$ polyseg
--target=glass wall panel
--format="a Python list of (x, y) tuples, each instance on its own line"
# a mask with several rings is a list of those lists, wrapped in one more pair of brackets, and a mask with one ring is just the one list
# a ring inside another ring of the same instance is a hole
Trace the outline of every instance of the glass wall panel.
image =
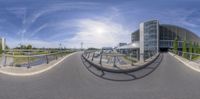
[(144, 58), (146, 59), (150, 57), (157, 52), (158, 48), (158, 44), (157, 46), (158, 42), (158, 21), (154, 20), (156, 21), (151, 21), (144, 23)]

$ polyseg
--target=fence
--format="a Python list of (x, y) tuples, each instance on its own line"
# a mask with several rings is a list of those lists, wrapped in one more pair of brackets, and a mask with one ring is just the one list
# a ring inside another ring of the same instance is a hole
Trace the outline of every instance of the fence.
[(192, 53), (180, 51), (168, 50), (171, 52), (177, 55), (187, 59), (191, 61), (193, 61), (197, 63), (200, 63), (200, 54), (194, 53)]
[[(83, 54), (86, 58), (91, 60), (92, 61), (98, 61), (99, 64), (103, 64), (101, 63), (103, 62), (107, 64), (111, 64), (112, 63), (114, 67), (117, 64), (121, 65), (122, 63), (122, 65), (125, 64), (129, 64), (134, 65), (134, 63), (139, 62), (140, 56), (138, 52), (136, 53), (132, 52), (126, 53), (122, 54), (124, 53), (119, 53), (116, 51), (109, 51), (105, 52), (107, 51), (95, 50), (88, 50), (83, 52), (85, 53)], [(147, 50), (149, 51), (145, 51), (144, 58), (144, 60), (147, 60), (151, 58), (157, 54), (157, 51), (151, 51)]]
[(35, 66), (43, 64), (49, 64), (51, 61), (56, 60), (72, 52), (70, 51), (61, 51), (59, 52), (52, 53), (48, 54), (34, 55), (29, 54), (23, 55), (16, 55), (6, 54), (2, 54), (1, 61), (3, 66), (9, 66), (24, 67), (30, 68), (31, 66)]
[(95, 51), (84, 51), (83, 56), (89, 60), (93, 62), (97, 63), (101, 65), (104, 64), (109, 65), (113, 65), (115, 67), (117, 65), (124, 65), (128, 64), (135, 65), (133, 64), (139, 60), (135, 57), (132, 57), (137, 55), (129, 54), (122, 54), (115, 52), (111, 52)]

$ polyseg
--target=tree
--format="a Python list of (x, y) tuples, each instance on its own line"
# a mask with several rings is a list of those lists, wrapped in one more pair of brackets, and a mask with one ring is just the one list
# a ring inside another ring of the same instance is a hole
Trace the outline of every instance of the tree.
[[(182, 52), (187, 52), (187, 47), (186, 40), (184, 40), (183, 43), (183, 47)], [(186, 53), (183, 53), (183, 57), (187, 58), (185, 57), (187, 57)]]
[(178, 39), (177, 36), (173, 42), (173, 50), (177, 55), (178, 47)]
[(20, 45), (20, 49), (26, 49), (26, 46), (24, 45)]
[(6, 44), (5, 49), (9, 49), (9, 46), (7, 45)]
[(32, 49), (32, 45), (28, 44), (30, 45), (27, 45), (26, 49)]
[(196, 53), (196, 43), (194, 42), (192, 47), (193, 49), (193, 53)]
[(193, 53), (193, 46), (191, 41), (190, 40), (189, 47), (189, 53)]
[(194, 43), (193, 48), (193, 53), (198, 53), (198, 44), (196, 43)]
[(200, 51), (200, 46), (197, 42), (197, 48), (198, 52), (197, 52), (199, 55)]
[(3, 51), (2, 50), (2, 45), (0, 41), (0, 53), (1, 55)]

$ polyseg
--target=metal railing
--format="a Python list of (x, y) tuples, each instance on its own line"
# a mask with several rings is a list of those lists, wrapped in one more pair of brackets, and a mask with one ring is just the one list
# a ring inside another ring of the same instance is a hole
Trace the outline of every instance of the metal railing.
[(113, 52), (106, 53), (102, 51), (94, 51), (96, 50), (90, 51), (86, 50), (82, 55), (83, 59), (89, 63), (91, 65), (89, 66), (94, 66), (96, 69), (109, 72), (116, 73), (127, 73), (135, 71), (143, 68), (147, 66), (157, 59), (157, 58), (159, 55), (159, 53), (155, 54), (157, 55), (152, 56), (152, 58), (148, 60), (143, 64), (144, 63), (139, 62), (139, 60), (134, 60), (136, 61), (130, 60), (128, 61), (130, 62), (125, 62), (124, 59), (124, 57), (126, 57), (128, 53), (124, 54), (116, 53), (115, 51)]
[[(102, 61), (106, 64), (112, 63), (114, 67), (117, 63), (119, 65), (124, 64), (128, 64), (135, 65), (133, 64), (140, 61), (139, 58), (140, 60), (139, 56), (140, 57), (139, 53), (133, 53), (131, 52), (123, 54), (124, 53), (119, 53), (115, 51), (111, 51), (105, 52), (100, 50), (96, 51), (98, 50), (94, 51), (96, 50), (88, 50), (84, 51), (83, 55), (88, 59), (92, 61), (95, 61), (101, 65), (102, 65)], [(151, 50), (152, 51), (148, 50), (150, 51), (145, 51), (144, 58), (145, 61), (152, 58), (153, 56), (157, 55), (157, 51)]]
[(70, 51), (61, 51), (59, 52), (58, 52), (47, 54), (34, 55), (28, 54), (22, 55), (2, 54), (1, 61), (2, 62), (1, 65), (4, 66), (9, 66), (24, 67), (30, 68), (30, 67), (44, 64), (48, 64), (53, 61), (65, 56), (66, 55), (72, 52)]
[(169, 50), (169, 52), (171, 52), (177, 55), (189, 60), (197, 63), (200, 63), (200, 54), (196, 53), (194, 53), (179, 51)]
[(146, 60), (150, 58), (151, 58), (158, 53), (156, 50), (147, 50), (149, 51), (145, 51), (144, 54), (144, 60)]
[[(92, 62), (99, 63), (97, 64), (103, 65), (101, 64), (112, 65), (114, 67), (116, 67), (118, 65), (126, 65), (128, 64), (135, 65), (133, 64), (139, 60), (135, 57), (132, 57), (135, 55), (129, 54), (122, 54), (115, 52), (111, 52), (107, 53), (102, 51), (84, 51), (83, 56)], [(136, 54), (135, 56), (137, 56)]]

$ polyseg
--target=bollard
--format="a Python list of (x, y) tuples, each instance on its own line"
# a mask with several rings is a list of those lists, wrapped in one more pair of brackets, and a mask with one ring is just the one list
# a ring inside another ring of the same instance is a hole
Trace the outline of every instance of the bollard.
[(114, 67), (116, 67), (116, 56), (114, 56), (113, 68)]
[(192, 55), (190, 53), (190, 62), (192, 59)]
[(136, 55), (138, 62), (139, 60), (139, 55), (137, 54), (139, 54), (137, 50)]
[(93, 61), (95, 53), (93, 53), (92, 57), (92, 61)]
[(45, 56), (46, 58), (47, 65), (49, 63), (48, 56), (47, 55)]
[(100, 58), (99, 64), (102, 64), (102, 55), (101, 53)]
[(90, 55), (90, 53), (89, 51), (87, 58), (89, 59)]
[(120, 61), (119, 56), (116, 57), (117, 61), (121, 62)]
[(55, 54), (56, 60), (58, 59), (57, 54)]
[(134, 66), (133, 62), (133, 58), (131, 61), (131, 65)]
[(5, 65), (6, 67), (7, 60), (7, 56), (5, 55), (4, 67)]
[(108, 57), (107, 60), (107, 65), (110, 61), (110, 57)]
[[(13, 59), (11, 66), (13, 67), (14, 65), (14, 61)], [(12, 57), (14, 60), (14, 55)]]
[(30, 56), (28, 56), (28, 64), (27, 68), (30, 68)]

